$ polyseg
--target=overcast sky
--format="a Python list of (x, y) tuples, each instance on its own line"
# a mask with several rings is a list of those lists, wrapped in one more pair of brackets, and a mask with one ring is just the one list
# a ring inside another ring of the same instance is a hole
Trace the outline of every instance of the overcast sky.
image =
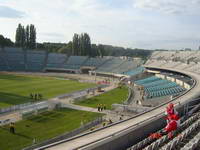
[(54, 42), (67, 42), (71, 40), (74, 33), (88, 32), (93, 43), (98, 43), (135, 48), (156, 49), (154, 48), (175, 49), (187, 48), (197, 49), (200, 45), (200, 0), (0, 0), (0, 34), (15, 40), (15, 31), (18, 23), (22, 23), (23, 25), (34, 24), (37, 30), (37, 42), (43, 42), (47, 41)]

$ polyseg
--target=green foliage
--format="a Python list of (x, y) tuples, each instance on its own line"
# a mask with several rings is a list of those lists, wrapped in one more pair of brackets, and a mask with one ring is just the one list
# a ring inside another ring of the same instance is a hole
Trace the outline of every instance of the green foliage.
[(91, 56), (91, 43), (89, 35), (86, 33), (82, 33), (81, 35), (75, 34), (74, 33), (72, 44), (72, 55), (87, 56)]
[(122, 103), (122, 101), (126, 100), (128, 94), (128, 90), (127, 87), (123, 86), (122, 88), (117, 88), (108, 92), (105, 93), (88, 99), (78, 102), (77, 102), (74, 104), (85, 106), (96, 108), (97, 108), (98, 103), (99, 104), (106, 104), (106, 108), (109, 109), (111, 109), (112, 104), (117, 103)]
[(30, 117), (27, 119), (19, 122), (15, 124), (16, 134), (11, 134), (9, 131), (9, 126), (0, 127), (0, 149), (3, 150), (20, 150), (25, 147), (30, 146), (32, 143), (34, 138), (36, 138), (36, 142), (40, 142), (57, 136), (68, 132), (80, 127), (82, 120), (85, 123), (89, 122), (102, 115), (99, 114), (90, 112), (80, 111), (68, 109), (60, 109), (58, 110), (45, 112), (39, 115)]
[(64, 48), (69, 45), (65, 43), (55, 43), (45, 42), (43, 43), (37, 43), (37, 49), (41, 49), (44, 50), (44, 49), (48, 51), (49, 52), (60, 52), (60, 54), (62, 50), (60, 51), (60, 49)]
[(72, 41), (66, 44), (62, 43), (44, 43), (42, 44), (40, 43), (37, 45), (39, 49), (46, 49), (50, 52), (56, 52), (63, 53), (69, 55), (74, 55), (85, 56), (94, 57), (113, 56), (120, 56), (139, 57), (145, 59), (153, 52), (149, 50), (137, 49), (126, 48), (113, 46), (112, 45), (108, 45), (98, 44), (100, 45), (95, 44), (91, 44), (90, 36), (86, 33), (78, 34), (75, 33), (73, 37)]
[(34, 100), (30, 98), (30, 93), (41, 93), (43, 96), (43, 100), (47, 99), (63, 94), (85, 89), (85, 88), (89, 88), (95, 86), (94, 84), (79, 83), (79, 82), (72, 80), (61, 80), (54, 77), (40, 77), (32, 76), (18, 75), (14, 75), (0, 74), (0, 108), (4, 107), (8, 107), (14, 105), (29, 102)]
[(8, 47), (12, 47), (14, 44), (10, 39), (6, 38), (2, 35), (0, 35), (0, 46), (1, 48)]
[(35, 49), (36, 47), (36, 29), (34, 25), (33, 24), (29, 25), (31, 26), (27, 25), (26, 28), (20, 24), (19, 24), (16, 30), (15, 43), (16, 46), (19, 47), (26, 48)]
[(30, 31), (29, 35), (30, 35), (29, 39), (30, 43), (29, 46), (30, 44), (29, 48), (34, 49), (36, 48), (36, 30), (34, 26), (34, 25), (31, 24), (30, 27), (29, 31)]

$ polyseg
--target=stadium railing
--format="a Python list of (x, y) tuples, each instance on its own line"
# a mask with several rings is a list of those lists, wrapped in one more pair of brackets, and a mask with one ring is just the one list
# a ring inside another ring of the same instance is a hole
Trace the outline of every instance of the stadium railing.
[[(24, 150), (36, 149), (36, 148), (51, 144), (52, 143), (53, 143), (67, 139), (79, 134), (85, 131), (86, 131), (91, 128), (97, 125), (102, 123), (103, 122), (103, 118), (102, 117), (98, 117), (98, 118), (88, 123), (84, 124), (80, 127), (79, 128), (74, 130), (70, 132), (68, 132), (54, 138), (44, 141), (43, 142), (34, 144), (28, 147), (23, 149)], [(37, 139), (36, 140), (37, 142)]]

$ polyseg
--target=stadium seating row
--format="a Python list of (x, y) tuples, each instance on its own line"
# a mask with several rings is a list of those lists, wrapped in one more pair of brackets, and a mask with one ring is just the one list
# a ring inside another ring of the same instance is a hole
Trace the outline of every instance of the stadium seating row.
[(169, 81), (164, 79), (159, 78), (155, 76), (154, 76), (143, 79), (135, 81), (135, 84), (142, 86), (143, 86), (148, 99), (152, 98), (165, 96), (172, 95), (176, 95), (186, 90), (185, 88), (181, 87), (177, 84), (174, 82)]
[(42, 71), (47, 68), (50, 69), (63, 69), (76, 70), (80, 70), (80, 68), (84, 66), (93, 67), (97, 68), (95, 72), (105, 72), (130, 75), (135, 74), (144, 70), (144, 68), (138, 68), (134, 73), (133, 69), (137, 68), (141, 63), (141, 61), (135, 61), (123, 60), (117, 57), (109, 58), (90, 58), (86, 56), (68, 56), (64, 54), (52, 53), (48, 53), (44, 51), (23, 50), (19, 48), (6, 48), (4, 49), (0, 49), (0, 71), (34, 71), (38, 72)]
[[(145, 139), (129, 148), (126, 150), (137, 150), (141, 149), (148, 150), (153, 150), (157, 149), (170, 150), (174, 149), (180, 143), (185, 138), (193, 131), (200, 125), (200, 117), (199, 113), (194, 115), (182, 123), (179, 128), (180, 130), (175, 133), (176, 137), (174, 139), (170, 140), (168, 137), (168, 135), (163, 136), (159, 139), (155, 140), (150, 137), (145, 138)], [(182, 149), (185, 150), (184, 147), (186, 147), (187, 143), (185, 146), (182, 146)], [(198, 141), (194, 142), (194, 144), (195, 146), (197, 142), (200, 142)], [(179, 148), (180, 150), (180, 145)], [(181, 137), (180, 135), (181, 133)], [(192, 150), (194, 150), (193, 148)]]

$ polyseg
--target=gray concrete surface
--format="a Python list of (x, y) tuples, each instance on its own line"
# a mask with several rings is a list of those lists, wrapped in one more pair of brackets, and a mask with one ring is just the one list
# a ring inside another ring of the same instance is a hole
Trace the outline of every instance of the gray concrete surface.
[[(149, 112), (145, 113), (133, 118), (115, 125), (97, 131), (89, 134), (86, 134), (59, 144), (58, 142), (57, 144), (53, 143), (49, 148), (44, 148), (42, 149), (55, 150), (62, 150), (83, 149), (97, 149), (95, 150), (102, 149), (118, 149), (122, 148), (122, 146), (128, 145), (130, 141), (133, 136), (133, 135), (128, 136), (130, 139), (124, 138), (122, 137), (129, 134), (133, 132), (134, 129), (135, 137), (137, 136), (138, 137), (143, 134), (143, 130), (135, 130), (139, 127), (146, 125), (146, 128), (158, 128), (160, 123), (162, 122), (158, 122), (158, 119), (155, 122), (155, 116), (157, 118), (161, 117), (164, 113), (167, 104), (164, 105), (160, 107)], [(170, 70), (174, 71), (181, 72), (185, 74), (190, 76), (197, 81), (195, 86), (191, 91), (173, 101), (175, 103), (177, 107), (179, 104), (183, 104), (192, 99), (200, 95), (199, 88), (200, 90), (200, 76), (197, 74), (180, 70), (175, 69), (171, 69)], [(169, 70), (170, 69), (167, 68), (161, 68), (159, 69), (165, 69)], [(153, 122), (154, 121), (155, 125), (149, 122)], [(159, 68), (159, 67), (155, 66), (155, 68)], [(109, 142), (111, 141), (116, 141), (114, 142)], [(153, 66), (149, 66), (149, 67), (153, 67)]]

